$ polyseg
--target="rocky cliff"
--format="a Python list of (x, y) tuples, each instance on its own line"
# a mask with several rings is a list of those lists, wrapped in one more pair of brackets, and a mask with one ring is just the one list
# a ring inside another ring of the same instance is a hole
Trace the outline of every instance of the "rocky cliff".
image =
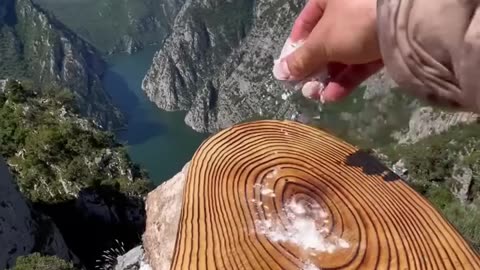
[(166, 110), (188, 110), (185, 122), (196, 130), (206, 132), (214, 132), (238, 122), (258, 118), (285, 118), (298, 120), (330, 129), (335, 133), (357, 144), (374, 148), (379, 141), (385, 144), (394, 141), (417, 140), (428, 133), (426, 129), (441, 132), (444, 122), (431, 119), (448, 119), (448, 126), (453, 126), (459, 122), (470, 121), (472, 117), (439, 112), (421, 113), (417, 110), (426, 106), (400, 92), (385, 73), (380, 73), (372, 78), (350, 98), (339, 104), (321, 106), (298, 97), (298, 93), (291, 93), (288, 88), (273, 79), (271, 73), (273, 60), (279, 52), (294, 20), (305, 1), (295, 0), (261, 1), (194, 1), (186, 1), (173, 23), (173, 31), (155, 57), (152, 65), (143, 82), (143, 88), (151, 100), (159, 107)]
[(63, 23), (82, 37), (91, 43), (98, 49), (104, 53), (108, 54), (122, 52), (132, 53), (146, 46), (154, 44), (161, 44), (166, 36), (170, 31), (170, 25), (181, 7), (185, 0), (127, 0), (123, 1), (113, 0), (88, 0), (72, 1), (50, 0), (33, 0), (38, 4), (51, 12)]
[(142, 246), (136, 247), (125, 254), (116, 258), (114, 265), (115, 270), (169, 270), (173, 257), (177, 233), (179, 226), (183, 194), (189, 163), (187, 163), (181, 171), (169, 180), (165, 182), (149, 194), (146, 201), (147, 220)]
[[(142, 233), (145, 220), (143, 196), (150, 190), (150, 182), (145, 172), (132, 162), (122, 145), (117, 142), (112, 134), (101, 130), (90, 121), (77, 115), (72, 107), (73, 100), (70, 92), (47, 91), (41, 92), (30, 89), (16, 81), (8, 81), (4, 92), (0, 94), (0, 155), (4, 157), (15, 176), (16, 183), (24, 197), (30, 201), (35, 210), (51, 217), (59, 229), (68, 246), (78, 257), (82, 264), (90, 269), (94, 267), (104, 250), (112, 248), (115, 239), (121, 241), (129, 248), (138, 244), (138, 235)], [(54, 243), (58, 242), (57, 238), (49, 237), (50, 232), (60, 234), (47, 226), (48, 219), (39, 216), (40, 230), (39, 242)], [(61, 256), (50, 249), (41, 250)], [(0, 220), (10, 213), (0, 213)], [(27, 253), (36, 250), (25, 249)]]
[(0, 157), (0, 241), (1, 245), (0, 250), (0, 269), (5, 269), (11, 267), (18, 256), (29, 254), (33, 252), (41, 252), (45, 254), (56, 255), (64, 259), (77, 261), (75, 256), (71, 253), (58, 229), (50, 219), (32, 210), (27, 201), (18, 189), (6, 163)]
[(122, 124), (122, 118), (117, 109), (113, 106), (109, 96), (103, 88), (100, 78), (104, 70), (104, 64), (94, 48), (84, 41), (54, 18), (50, 16), (30, 0), (5, 0), (0, 3), (0, 54), (2, 58), (0, 65), (0, 78), (31, 79), (36, 84), (46, 87), (50, 87), (55, 85), (59, 88), (67, 88), (74, 93), (78, 107), (83, 115), (94, 119), (97, 123), (105, 128), (117, 127)]
[(4, 90), (7, 82), (7, 80), (0, 80), (0, 92), (1, 94)]
[(291, 118), (295, 113), (295, 106), (286, 101), (290, 96), (286, 89), (271, 77), (272, 60), (281, 47), (295, 16), (301, 8), (303, 1), (297, 0), (262, 1), (197, 1), (193, 0), (185, 3), (174, 22), (173, 31), (153, 60), (153, 64), (143, 82), (143, 87), (150, 99), (163, 109), (170, 110), (188, 110), (186, 122), (197, 131), (215, 131), (252, 117)]

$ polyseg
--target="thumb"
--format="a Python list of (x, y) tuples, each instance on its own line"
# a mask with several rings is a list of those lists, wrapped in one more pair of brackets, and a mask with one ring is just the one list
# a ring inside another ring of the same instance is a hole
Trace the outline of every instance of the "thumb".
[(289, 80), (300, 80), (312, 74), (326, 69), (328, 62), (328, 56), (326, 52), (325, 35), (323, 29), (325, 24), (321, 21), (320, 22), (301, 46), (284, 59), (285, 64), (281, 65), (286, 69), (285, 72), (289, 74)]

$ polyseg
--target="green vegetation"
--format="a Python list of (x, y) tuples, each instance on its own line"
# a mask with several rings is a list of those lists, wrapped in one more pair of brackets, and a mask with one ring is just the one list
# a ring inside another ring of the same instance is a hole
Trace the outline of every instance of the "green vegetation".
[(23, 81), (27, 79), (34, 81), (38, 91), (50, 89), (52, 85), (66, 87), (74, 93), (75, 101), (80, 109), (79, 114), (94, 119), (106, 129), (121, 127), (124, 123), (119, 111), (114, 107), (108, 95), (102, 87), (100, 76), (104, 70), (104, 62), (93, 47), (80, 38), (53, 17), (47, 14), (30, 0), (1, 0), (0, 5), (0, 80), (9, 78)]
[(8, 81), (5, 93), (0, 95), (0, 152), (18, 175), (17, 180), (22, 192), (32, 201), (49, 203), (67, 200), (73, 197), (79, 190), (88, 187), (110, 186), (127, 195), (143, 196), (151, 189), (151, 185), (146, 174), (130, 161), (129, 157), (124, 148), (116, 142), (114, 136), (107, 132), (101, 131), (89, 122), (76, 116), (72, 107), (73, 98), (69, 91), (59, 89), (38, 94), (26, 86), (14, 81)]
[[(428, 199), (436, 207), (440, 210), (449, 221), (453, 223), (463, 235), (478, 251), (480, 248), (480, 194), (480, 124), (477, 123), (455, 127), (441, 134), (432, 136), (410, 145), (392, 145), (380, 150), (394, 161), (402, 159), (408, 171), (408, 177), (410, 185)], [(461, 184), (452, 175), (458, 174), (454, 168), (466, 168), (473, 171), (467, 201), (462, 203), (452, 194)]]
[(410, 97), (403, 94), (395, 89), (390, 89), (391, 93), (374, 97), (369, 100), (364, 100), (365, 88), (361, 88), (354, 92), (346, 99), (338, 103), (321, 105), (321, 112), (319, 112), (319, 103), (307, 101), (302, 97), (299, 98), (295, 96), (297, 102), (302, 105), (302, 113), (310, 117), (320, 116), (318, 119), (314, 119), (312, 125), (325, 129), (348, 141), (353, 144), (363, 148), (378, 148), (396, 142), (392, 135), (392, 131), (399, 131), (408, 127), (408, 121), (415, 106), (418, 106), (415, 100)]
[(17, 258), (15, 267), (10, 270), (77, 270), (72, 264), (61, 259), (55, 256), (44, 256), (38, 253), (34, 253), (27, 256), (21, 256)]
[(474, 172), (480, 172), (480, 124), (474, 124), (457, 126), (452, 128), (446, 132), (438, 135), (431, 136), (416, 143), (411, 145), (397, 145), (387, 147), (381, 150), (393, 160), (403, 159), (411, 177), (417, 181), (422, 182), (443, 182), (451, 178), (452, 172), (455, 164), (459, 166), (471, 168)]
[(448, 220), (454, 225), (465, 238), (476, 250), (480, 251), (480, 209), (479, 211), (480, 203), (478, 196), (474, 201), (465, 205), (455, 198), (450, 190), (446, 186), (427, 183), (420, 184), (415, 182), (412, 186), (429, 200), (445, 217)]

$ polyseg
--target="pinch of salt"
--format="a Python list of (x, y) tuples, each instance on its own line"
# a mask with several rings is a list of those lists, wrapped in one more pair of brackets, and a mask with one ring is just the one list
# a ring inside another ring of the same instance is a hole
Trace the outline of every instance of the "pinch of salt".
[(350, 246), (350, 244), (346, 241), (343, 239), (338, 239), (338, 243), (339, 247), (344, 248), (349, 248)]
[[(315, 74), (307, 79), (300, 82), (293, 86), (294, 89), (302, 89), (302, 93), (305, 97), (310, 98), (315, 98), (319, 97), (321, 102), (323, 103), (323, 99), (322, 92), (325, 86), (325, 82), (326, 82), (328, 78), (328, 74), (325, 70)], [(304, 41), (302, 40), (295, 42), (288, 38), (285, 43), (280, 54), (279, 58), (274, 60), (274, 65), (273, 72), (275, 77), (280, 80), (285, 80), (289, 78), (289, 74), (285, 74), (285, 72), (281, 65), (286, 63), (281, 63), (285, 58), (303, 45)], [(287, 95), (282, 95), (282, 99), (286, 100)]]
[(264, 195), (268, 195), (274, 192), (273, 191), (273, 190), (267, 188), (263, 188), (261, 191), (261, 194)]

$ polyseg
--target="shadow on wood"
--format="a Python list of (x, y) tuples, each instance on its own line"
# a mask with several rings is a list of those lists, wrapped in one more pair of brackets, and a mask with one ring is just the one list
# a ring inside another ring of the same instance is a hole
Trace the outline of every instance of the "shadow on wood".
[(322, 131), (295, 122), (260, 121), (239, 125), (219, 133), (204, 143), (196, 153), (191, 163), (184, 191), (183, 206), (171, 269), (450, 269), (480, 269), (479, 257), (453, 227), (423, 198), (409, 187), (387, 168), (364, 152)]

